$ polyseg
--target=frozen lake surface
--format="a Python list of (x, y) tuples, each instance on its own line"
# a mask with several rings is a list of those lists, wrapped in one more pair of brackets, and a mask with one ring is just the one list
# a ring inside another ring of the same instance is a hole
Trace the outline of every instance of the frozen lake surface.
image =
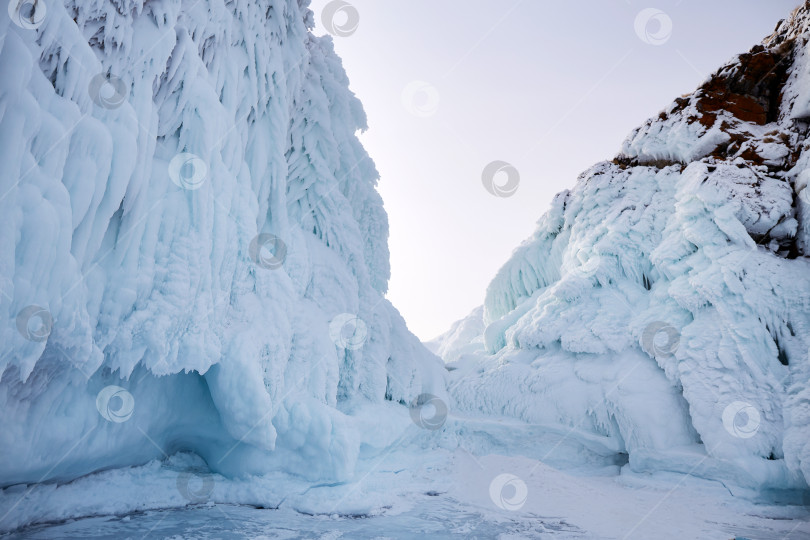
[[(142, 466), (97, 473), (66, 484), (11, 488), (0, 492), (0, 511), (11, 529), (36, 520), (42, 524), (0, 536), (0, 540), (72, 538), (104, 539), (183, 538), (303, 538), (312, 539), (491, 538), (607, 539), (794, 540), (810, 538), (810, 510), (807, 505), (757, 504), (740, 493), (734, 497), (724, 484), (684, 474), (635, 472), (625, 463), (571, 467), (593, 453), (594, 443), (571, 436), (556, 439), (537, 427), (467, 420), (453, 430), (466, 432), (454, 449), (425, 447), (438, 435), (424, 435), (414, 427), (415, 438), (392, 447), (389, 452), (362, 460), (360, 472), (350, 481), (315, 485), (288, 475), (230, 479), (203, 471), (201, 459), (186, 453)], [(557, 446), (553, 463), (524, 455), (507, 455), (503, 449), (517, 449), (523, 454), (551, 455), (545, 445)], [(492, 435), (489, 440), (475, 435), (480, 432)]]
[[(810, 524), (805, 517), (793, 518), (781, 516), (756, 515), (749, 510), (741, 511), (737, 521), (729, 511), (716, 513), (716, 520), (698, 515), (682, 514), (678, 527), (654, 515), (643, 527), (635, 528), (641, 517), (649, 516), (646, 508), (638, 508), (638, 517), (622, 525), (622, 513), (616, 514), (616, 522), (576, 525), (584, 513), (601, 514), (609, 510), (595, 500), (588, 500), (594, 493), (582, 492), (581, 506), (573, 510), (570, 518), (557, 515), (544, 515), (533, 512), (504, 513), (461, 501), (446, 494), (420, 494), (412, 509), (399, 513), (368, 516), (310, 515), (289, 509), (264, 509), (241, 505), (211, 504), (175, 509), (139, 512), (125, 516), (100, 516), (32, 527), (0, 538), (4, 540), (39, 539), (143, 539), (147, 538), (194, 539), (250, 538), (255, 539), (347, 539), (460, 538), (505, 540), (525, 538), (574, 539), (650, 538), (663, 539), (700, 539), (797, 540), (810, 537)], [(662, 504), (661, 513), (672, 517), (672, 505)], [(678, 512), (684, 510), (678, 496), (673, 502)], [(651, 499), (651, 505), (659, 503)]]
[(421, 505), (413, 510), (395, 516), (346, 517), (311, 516), (288, 510), (259, 509), (243, 506), (219, 505), (162, 511), (151, 511), (125, 517), (101, 517), (84, 519), (55, 525), (37, 527), (9, 536), (7, 540), (28, 539), (80, 538), (105, 539), (177, 538), (262, 538), (349, 539), (414, 538), (527, 538), (593, 538), (593, 536), (560, 518), (538, 516), (532, 520), (522, 519), (511, 522), (492, 519), (474, 509), (460, 507), (457, 502), (435, 497), (435, 503)]

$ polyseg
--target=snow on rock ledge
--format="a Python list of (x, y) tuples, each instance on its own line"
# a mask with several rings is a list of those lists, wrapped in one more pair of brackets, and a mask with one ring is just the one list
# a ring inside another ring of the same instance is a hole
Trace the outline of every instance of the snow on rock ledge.
[(182, 450), (197, 452), (215, 472), (238, 475), (282, 470), (320, 481), (350, 476), (361, 447), (383, 447), (385, 437), (359, 425), (351, 413), (356, 403), (408, 402), (422, 392), (443, 393), (441, 363), (409, 333), (397, 311), (383, 298), (389, 276), (386, 215), (376, 188), (377, 170), (354, 134), (365, 127), (365, 116), (328, 38), (314, 38), (308, 0), (49, 1), (28, 19), (14, 18), (19, 5), (31, 3), (6, 0), (0, 24), (0, 216), (0, 306), (7, 320), (0, 330), (1, 486), (75, 478), (97, 470), (143, 463)]
[(452, 369), (452, 394), (460, 410), (516, 417), (539, 425), (563, 426), (604, 438), (629, 455), (630, 468), (677, 471), (718, 479), (739, 490), (807, 490), (810, 477), (810, 194), (810, 144), (807, 108), (810, 2), (778, 26), (774, 35), (714, 73), (694, 94), (682, 97), (628, 137), (615, 161), (598, 164), (582, 175), (574, 188), (558, 195), (534, 234), (516, 250), (488, 287), (482, 323), (477, 312), (455, 328), (484, 327), (479, 334), (460, 340), (457, 331), (434, 343)]

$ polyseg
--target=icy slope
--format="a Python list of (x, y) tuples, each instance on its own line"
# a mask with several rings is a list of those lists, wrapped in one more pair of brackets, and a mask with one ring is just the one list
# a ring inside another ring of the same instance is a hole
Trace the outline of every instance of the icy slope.
[(386, 401), (407, 403), (423, 392), (443, 394), (442, 364), (409, 333), (397, 311), (383, 298), (388, 278), (387, 219), (376, 187), (377, 171), (354, 134), (366, 121), (329, 38), (314, 38), (308, 0), (178, 0), (6, 1), (0, 23), (0, 195), (0, 307), (6, 318), (0, 330), (0, 449), (0, 486), (75, 478), (97, 470), (139, 464), (186, 449), (201, 455), (212, 470), (231, 476), (280, 470), (323, 481), (346, 478), (363, 448), (387, 445), (397, 434), (368, 427), (368, 420), (351, 415), (357, 406)]
[[(452, 394), (460, 411), (512, 416), (537, 424), (561, 426), (605, 438), (627, 454), (632, 470), (673, 470), (719, 479), (732, 486), (755, 489), (806, 489), (810, 474), (810, 258), (810, 57), (810, 3), (779, 25), (774, 35), (717, 71), (694, 94), (679, 99), (630, 135), (613, 162), (599, 163), (581, 175), (574, 189), (559, 194), (533, 234), (514, 253), (489, 286), (483, 307), (433, 345), (453, 368)], [(462, 330), (480, 326), (483, 330), (470, 337)]]

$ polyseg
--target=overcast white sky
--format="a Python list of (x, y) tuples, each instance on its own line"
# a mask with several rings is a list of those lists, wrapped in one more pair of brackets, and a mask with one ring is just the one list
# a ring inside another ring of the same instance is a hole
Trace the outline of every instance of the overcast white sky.
[[(381, 173), (380, 191), (389, 215), (392, 274), (388, 296), (420, 339), (432, 339), (481, 303), (490, 280), (520, 242), (529, 236), (555, 193), (572, 186), (580, 173), (598, 161), (613, 158), (625, 136), (636, 126), (668, 105), (675, 97), (690, 92), (721, 64), (760, 41), (798, 4), (799, 0), (663, 0), (652, 3), (636, 0), (349, 0), (351, 7), (335, 14), (338, 31), (356, 11), (358, 25), (350, 35), (334, 38), (354, 91), (364, 103), (371, 128), (360, 137)], [(511, 163), (520, 175), (519, 189), (510, 197), (495, 197), (483, 187), (481, 175), (485, 166), (496, 159)], [(329, 0), (312, 0), (317, 35), (326, 32), (321, 15)]]

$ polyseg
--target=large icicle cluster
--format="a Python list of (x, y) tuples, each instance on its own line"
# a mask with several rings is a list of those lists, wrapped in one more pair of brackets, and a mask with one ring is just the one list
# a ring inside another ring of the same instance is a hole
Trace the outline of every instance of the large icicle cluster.
[[(598, 436), (629, 455), (629, 465), (636, 470), (673, 470), (720, 479), (731, 485), (758, 490), (806, 489), (810, 474), (810, 138), (810, 3), (779, 25), (774, 35), (717, 71), (692, 95), (680, 98), (629, 136), (615, 160), (596, 165), (581, 176), (574, 188), (558, 195), (533, 236), (520, 246), (488, 287), (484, 308), (437, 342), (436, 350), (453, 363), (453, 395), (460, 409), (519, 417), (527, 422), (570, 427), (572, 435)], [(482, 327), (476, 337), (460, 329)]]
[(377, 171), (355, 135), (366, 121), (329, 38), (312, 36), (313, 16), (305, 0), (6, 0), (0, 23), (0, 269), (0, 306), (6, 321), (0, 328), (0, 449), (0, 486), (75, 478), (97, 470), (142, 463), (184, 449), (201, 455), (212, 469), (230, 475), (282, 470), (323, 481), (349, 476), (363, 445), (382, 445), (352, 412), (367, 403), (408, 402), (423, 392), (443, 393), (442, 364), (409, 333), (397, 311), (384, 299), (388, 277), (387, 218), (376, 189)]

